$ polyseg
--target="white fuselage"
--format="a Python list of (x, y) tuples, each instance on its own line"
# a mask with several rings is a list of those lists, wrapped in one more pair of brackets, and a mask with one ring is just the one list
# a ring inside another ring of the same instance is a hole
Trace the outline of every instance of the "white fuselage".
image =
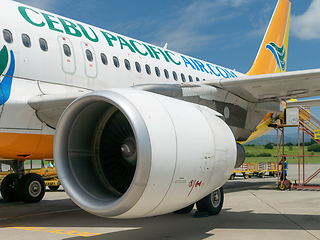
[[(27, 104), (30, 98), (41, 95), (57, 94), (75, 92), (85, 92), (111, 88), (120, 88), (143, 84), (178, 84), (201, 81), (218, 78), (233, 78), (244, 74), (184, 55), (137, 40), (56, 15), (12, 1), (2, 1), (2, 7), (0, 11), (0, 17), (1, 31), (5, 31), (7, 35), (11, 35), (12, 41), (5, 39), (5, 32), (0, 38), (0, 46), (6, 46), (9, 52), (12, 50), (15, 65), (11, 86), (1, 86), (10, 93), (8, 100), (1, 106), (0, 119), (0, 135), (11, 141), (1, 142), (0, 156), (7, 159), (16, 158), (52, 158), (52, 151), (45, 150), (39, 155), (35, 154), (39, 149), (39, 145), (46, 145), (48, 149), (53, 148), (47, 145), (52, 144), (54, 129), (50, 128), (38, 119), (34, 110)], [(9, 64), (1, 77), (6, 74)], [(44, 137), (48, 138), (46, 142), (42, 142)], [(31, 148), (31, 139), (35, 142)]]

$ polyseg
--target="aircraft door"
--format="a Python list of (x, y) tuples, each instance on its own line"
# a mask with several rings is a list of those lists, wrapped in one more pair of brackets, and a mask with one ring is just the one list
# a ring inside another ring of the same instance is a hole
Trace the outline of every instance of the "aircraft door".
[(72, 44), (70, 40), (65, 37), (59, 36), (58, 38), (61, 51), (62, 61), (62, 66), (63, 70), (65, 73), (74, 74), (76, 70), (76, 67), (75, 56)]
[(90, 78), (96, 78), (97, 76), (97, 65), (95, 56), (93, 48), (90, 44), (83, 42), (81, 44), (84, 56), (85, 62), (85, 68), (86, 76)]

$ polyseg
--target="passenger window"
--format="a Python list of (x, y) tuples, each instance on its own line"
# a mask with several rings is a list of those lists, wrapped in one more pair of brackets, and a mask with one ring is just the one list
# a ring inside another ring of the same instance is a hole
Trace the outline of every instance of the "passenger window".
[(71, 50), (69, 46), (70, 45), (64, 44), (63, 43), (63, 48), (64, 54), (68, 57), (72, 56), (71, 55)]
[(31, 42), (30, 38), (27, 34), (23, 34), (21, 35), (22, 37), (22, 41), (24, 46), (28, 48), (32, 47), (31, 46)]
[(91, 51), (87, 49), (85, 52), (86, 52), (86, 56), (88, 61), (92, 62), (93, 60), (93, 55)]
[(196, 76), (196, 81), (200, 81), (201, 80), (197, 77)]
[(101, 53), (101, 60), (104, 65), (107, 65), (108, 63), (107, 56), (103, 53)]
[(137, 62), (135, 62), (135, 64), (137, 72), (141, 73), (139, 72), (141, 72), (141, 67), (139, 63)]
[(155, 71), (157, 76), (160, 77), (160, 71), (158, 67), (155, 67)]
[(115, 55), (113, 58), (114, 66), (118, 68), (119, 68), (120, 64), (118, 59)]
[(182, 72), (181, 75), (182, 82), (186, 82), (185, 76)]
[(131, 66), (129, 60), (125, 59), (124, 61), (126, 69), (129, 70), (131, 70)]
[(164, 69), (164, 73), (166, 78), (169, 79), (169, 73), (167, 69)]
[(40, 48), (44, 51), (46, 51), (44, 52), (48, 51), (48, 45), (45, 39), (41, 38), (39, 40)]
[(145, 66), (147, 74), (151, 75), (149, 74), (151, 74), (151, 70), (149, 65), (147, 63)]
[(191, 75), (188, 76), (190, 82), (193, 82), (193, 79)]
[(3, 30), (3, 34), (4, 40), (8, 43), (12, 43), (13, 42), (13, 38), (12, 34), (9, 30), (5, 29)]
[(172, 72), (174, 80), (177, 81), (178, 81), (178, 79), (177, 75), (175, 71)]

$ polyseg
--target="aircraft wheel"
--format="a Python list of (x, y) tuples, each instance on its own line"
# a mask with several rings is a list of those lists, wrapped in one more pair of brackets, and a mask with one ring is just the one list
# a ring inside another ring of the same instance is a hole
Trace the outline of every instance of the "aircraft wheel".
[(35, 203), (41, 201), (45, 193), (45, 185), (44, 181), (40, 175), (34, 173), (30, 173), (21, 177), (21, 178), (18, 183), (17, 193), (21, 200), (26, 203)]
[(19, 201), (19, 198), (16, 190), (16, 186), (18, 181), (18, 175), (13, 173), (8, 175), (3, 179), (3, 180), (1, 184), (1, 194), (3, 198), (9, 202), (14, 202)]
[(189, 213), (193, 210), (194, 206), (194, 204), (192, 204), (188, 206), (179, 210), (175, 211), (174, 212), (174, 213), (179, 214), (185, 214)]
[(224, 197), (223, 188), (221, 187), (197, 202), (196, 205), (199, 212), (208, 212), (209, 215), (215, 215), (219, 214), (221, 210), (223, 205)]
[(49, 188), (51, 191), (55, 191), (59, 189), (60, 185), (58, 186), (49, 186)]

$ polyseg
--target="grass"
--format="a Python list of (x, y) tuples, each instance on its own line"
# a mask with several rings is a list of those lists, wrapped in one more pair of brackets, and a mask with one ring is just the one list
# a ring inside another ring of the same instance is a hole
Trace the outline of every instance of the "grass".
[[(264, 145), (248, 146), (244, 145), (244, 147), (246, 151), (246, 153), (254, 154), (255, 156), (253, 157), (246, 157), (246, 162), (251, 162), (255, 163), (260, 162), (276, 162), (277, 160), (277, 149), (276, 145), (273, 149), (265, 149)], [(287, 155), (298, 155), (298, 147), (296, 146), (289, 147), (285, 146), (284, 149), (284, 154)], [(305, 163), (312, 163), (319, 164), (320, 162), (320, 157), (305, 157)], [(290, 163), (298, 163), (298, 158), (297, 156), (295, 157), (287, 157), (287, 161)], [(309, 152), (307, 151), (307, 147), (305, 147), (305, 155), (320, 155), (320, 152)], [(271, 157), (255, 157), (257, 155), (262, 153), (267, 153), (271, 154)], [(303, 148), (301, 147), (300, 147), (300, 153), (302, 156), (303, 152)], [(301, 164), (303, 159), (301, 156), (300, 158)], [(282, 148), (280, 148), (280, 152), (282, 153)]]

